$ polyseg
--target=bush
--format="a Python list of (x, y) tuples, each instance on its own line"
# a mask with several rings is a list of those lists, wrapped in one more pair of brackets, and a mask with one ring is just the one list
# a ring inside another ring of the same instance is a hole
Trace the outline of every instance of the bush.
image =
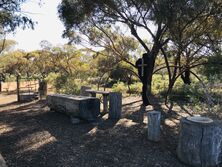
[(130, 90), (127, 91), (127, 93), (132, 94), (140, 95), (142, 91), (142, 83), (141, 82), (137, 82), (130, 85)]
[(60, 90), (60, 93), (67, 94), (78, 95), (80, 94), (80, 90), (81, 86), (78, 80), (77, 80), (70, 78), (69, 80), (68, 78), (64, 85), (63, 84)]
[(80, 90), (82, 85), (88, 85), (86, 81), (82, 81), (81, 79), (76, 79), (73, 77), (68, 76), (64, 75), (59, 75), (55, 78), (54, 79), (53, 84), (56, 90), (56, 92), (66, 94), (78, 95), (80, 94)]
[(127, 85), (126, 85), (122, 82), (117, 82), (117, 83), (113, 85), (112, 90), (115, 92), (119, 92), (123, 94), (125, 94), (126, 93), (128, 88), (127, 89)]
[(163, 75), (163, 76), (159, 74), (155, 74), (154, 76), (153, 74), (152, 85), (152, 92), (155, 96), (155, 94), (160, 94), (158, 93), (162, 92), (167, 89), (168, 83), (168, 77), (167, 75)]

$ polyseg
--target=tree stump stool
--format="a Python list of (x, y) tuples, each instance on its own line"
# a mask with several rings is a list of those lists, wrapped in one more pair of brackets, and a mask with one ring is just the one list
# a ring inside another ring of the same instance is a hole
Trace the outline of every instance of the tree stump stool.
[(219, 121), (213, 121), (213, 120), (206, 117), (195, 116), (195, 117), (182, 118), (180, 122), (180, 126), (179, 143), (177, 149), (177, 154), (179, 159), (185, 163), (196, 167), (208, 167), (215, 166), (221, 163), (222, 161), (222, 123)]
[(147, 113), (148, 121), (148, 140), (158, 142), (160, 139), (160, 126), (161, 116), (161, 112), (157, 111), (152, 111)]
[(110, 92), (109, 95), (109, 118), (112, 119), (119, 119), (121, 118), (122, 104), (122, 94), (117, 92)]

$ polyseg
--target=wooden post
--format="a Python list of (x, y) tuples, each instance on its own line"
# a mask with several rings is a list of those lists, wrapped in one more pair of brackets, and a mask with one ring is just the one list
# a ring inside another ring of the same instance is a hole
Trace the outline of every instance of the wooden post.
[(103, 112), (107, 112), (108, 110), (108, 94), (103, 94)]
[(17, 101), (20, 102), (20, 80), (19, 82), (20, 76), (18, 74), (16, 77), (17, 91)]
[(158, 142), (160, 139), (160, 126), (161, 116), (161, 112), (157, 111), (152, 111), (147, 113), (148, 121), (148, 140)]
[(122, 104), (122, 94), (117, 92), (112, 92), (110, 93), (109, 94), (109, 118), (112, 119), (119, 119), (121, 118)]
[(41, 100), (42, 98), (47, 96), (47, 83), (44, 79), (43, 81), (39, 81), (39, 96)]

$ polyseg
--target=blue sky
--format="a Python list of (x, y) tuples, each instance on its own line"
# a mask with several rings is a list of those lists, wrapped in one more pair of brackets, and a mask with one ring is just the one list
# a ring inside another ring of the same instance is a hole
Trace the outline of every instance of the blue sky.
[(35, 50), (40, 48), (39, 44), (42, 40), (46, 40), (53, 44), (54, 45), (67, 43), (67, 39), (63, 39), (61, 36), (64, 29), (64, 27), (62, 23), (58, 17), (57, 11), (57, 7), (61, 0), (42, 0), (43, 4), (39, 7), (38, 0), (30, 0), (29, 2), (25, 3), (22, 7), (22, 11), (27, 13), (27, 15), (33, 19), (33, 20), (38, 22), (38, 24), (36, 25), (34, 30), (30, 29), (27, 29), (23, 30), (19, 28), (17, 30), (14, 34), (9, 34), (6, 39), (12, 39), (18, 42), (18, 44), (16, 48), (25, 50), (26, 51), (30, 51)]

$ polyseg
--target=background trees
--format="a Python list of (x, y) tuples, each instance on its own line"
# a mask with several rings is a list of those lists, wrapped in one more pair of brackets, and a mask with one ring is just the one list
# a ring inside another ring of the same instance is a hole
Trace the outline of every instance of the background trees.
[[(127, 27), (131, 33), (138, 41), (147, 53), (146, 55), (150, 57), (146, 63), (150, 67), (146, 77), (146, 82), (143, 83), (145, 88), (142, 93), (150, 95), (152, 79), (154, 69), (155, 61), (160, 50), (164, 56), (169, 76), (169, 91), (171, 90), (176, 79), (181, 75), (185, 83), (190, 83), (189, 77), (190, 59), (194, 57), (189, 54), (186, 50), (188, 46), (197, 48), (192, 54), (203, 50), (195, 46), (195, 44), (201, 46), (198, 42), (209, 37), (213, 33), (221, 28), (221, 22), (219, 21), (221, 16), (221, 2), (216, 0), (212, 1), (204, 0), (206, 1), (200, 1), (196, 0), (188, 1), (183, 0), (177, 1), (166, 0), (162, 1), (147, 1), (141, 0), (137, 1), (131, 0), (123, 0), (125, 1), (113, 0), (105, 1), (101, 0), (91, 1), (87, 0), (79, 1), (75, 1), (63, 0), (59, 8), (60, 17), (66, 27), (66, 31), (64, 32), (64, 36), (73, 36), (73, 31), (77, 31), (89, 36), (91, 28), (96, 28), (105, 34), (103, 30), (104, 26), (109, 26), (117, 24), (121, 24)], [(173, 68), (171, 68), (167, 58), (169, 57), (167, 48), (172, 46), (174, 46), (175, 50)], [(144, 39), (138, 33), (139, 29), (142, 29), (147, 32), (146, 38), (149, 39), (150, 43), (148, 46)], [(182, 62), (181, 55), (186, 62), (185, 65), (181, 66)], [(77, 37), (75, 41), (80, 40)]]
[[(153, 93), (159, 92), (155, 90), (162, 90), (160, 80), (164, 81), (164, 90), (167, 85), (166, 97), (171, 93), (173, 88), (177, 86), (177, 83), (191, 85), (195, 77), (201, 80), (200, 72), (198, 70), (200, 65), (205, 65), (205, 74), (207, 74), (208, 65), (213, 62), (212, 59), (217, 55), (216, 59), (219, 60), (221, 52), (219, 52), (221, 45), (221, 2), (217, 0), (210, 1), (206, 0), (202, 1), (196, 0), (187, 1), (183, 0), (176, 1), (168, 0), (159, 1), (129, 0), (111, 0), (105, 1), (101, 0), (91, 1), (87, 0), (79, 1), (75, 1), (63, 0), (59, 8), (60, 17), (66, 27), (64, 33), (64, 37), (70, 38), (70, 44), (62, 46), (53, 46), (46, 40), (41, 42), (42, 49), (28, 53), (24, 53), (23, 59), (28, 62), (25, 67), (29, 69), (27, 72), (21, 72), (22, 76), (37, 78), (40, 80), (47, 80), (51, 77), (58, 91), (65, 93), (72, 92), (72, 87), (76, 87), (85, 82), (90, 83), (103, 84), (104, 86), (122, 85), (131, 89), (131, 85), (138, 81), (137, 69), (135, 63), (142, 53), (147, 53), (144, 58), (149, 68), (146, 73), (145, 80), (143, 83), (143, 93), (146, 99), (151, 95), (151, 86), (154, 86)], [(1, 40), (2, 51), (2, 55), (9, 53), (14, 43), (11, 41), (4, 40), (4, 33)], [(19, 7), (16, 11), (11, 13), (21, 18), (24, 16)], [(31, 26), (33, 22), (31, 20), (14, 25), (28, 26)], [(73, 45), (76, 43), (83, 45), (85, 49), (80, 49)], [(12, 31), (17, 27), (11, 28), (6, 25), (4, 31)], [(21, 4), (26, 1), (15, 1)], [(144, 101), (144, 104), (149, 104), (149, 101)], [(8, 71), (4, 67), (2, 71)], [(105, 78), (103, 83), (101, 78)]]

